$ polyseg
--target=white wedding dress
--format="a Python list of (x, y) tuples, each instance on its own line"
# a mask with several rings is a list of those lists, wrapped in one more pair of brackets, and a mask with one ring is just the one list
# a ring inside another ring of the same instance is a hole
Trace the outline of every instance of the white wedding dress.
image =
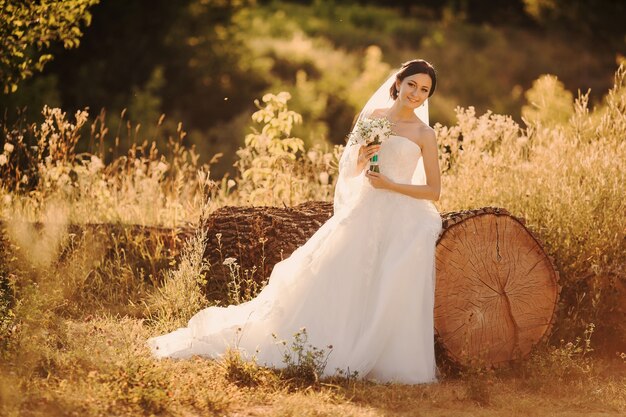
[[(218, 359), (229, 347), (236, 347), (248, 358), (256, 355), (257, 363), (279, 368), (283, 367), (283, 345), (277, 344), (273, 334), (291, 344), (294, 334), (304, 327), (308, 336), (308, 343), (323, 350), (332, 345), (325, 371), (326, 376), (333, 375), (339, 369), (350, 372), (357, 371), (359, 377), (381, 382), (424, 383), (436, 381), (433, 323), (435, 273), (434, 264), (435, 243), (442, 227), (440, 215), (431, 201), (415, 199), (392, 191), (373, 188), (362, 172), (351, 180), (359, 182), (358, 192), (350, 208), (337, 212), (302, 246), (274, 267), (268, 283), (255, 299), (240, 305), (206, 308), (191, 318), (187, 327), (162, 336), (149, 339), (148, 343), (154, 355), (160, 357), (184, 358), (196, 354)], [(380, 171), (394, 181), (402, 183), (424, 183), (422, 165), (420, 178), (418, 164), (421, 158), (421, 149), (416, 143), (402, 136), (392, 135), (383, 143), (379, 152)]]

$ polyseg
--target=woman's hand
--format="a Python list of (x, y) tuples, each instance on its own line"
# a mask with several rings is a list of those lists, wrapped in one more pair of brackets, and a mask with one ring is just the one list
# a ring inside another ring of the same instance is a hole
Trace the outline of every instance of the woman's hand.
[(380, 144), (376, 145), (361, 146), (359, 150), (357, 162), (357, 174), (361, 173), (369, 163), (370, 158), (376, 154), (380, 149)]
[(393, 183), (389, 178), (382, 174), (377, 172), (369, 171), (369, 169), (366, 173), (366, 177), (368, 178), (370, 183), (374, 188), (383, 189), (389, 189)]

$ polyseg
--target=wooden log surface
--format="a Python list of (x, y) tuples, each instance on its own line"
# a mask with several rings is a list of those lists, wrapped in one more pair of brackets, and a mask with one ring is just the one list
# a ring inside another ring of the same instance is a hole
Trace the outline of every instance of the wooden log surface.
[(552, 260), (544, 251), (538, 239), (525, 227), (523, 219), (516, 218), (503, 209), (488, 207), (482, 209), (444, 214), (444, 228), (437, 243), (436, 254), (437, 281), (435, 299), (435, 328), (442, 343), (454, 361), (461, 364), (496, 365), (526, 357), (534, 345), (548, 335), (553, 324), (559, 292), (558, 275)]
[(212, 280), (228, 280), (229, 270), (222, 265), (225, 258), (235, 258), (242, 269), (256, 268), (258, 272), (257, 278), (263, 280), (269, 276), (274, 265), (281, 260), (288, 257), (294, 250), (306, 242), (332, 215), (332, 203), (315, 201), (304, 203), (292, 208), (266, 207), (223, 207), (212, 213), (207, 222), (208, 242), (205, 257), (212, 265)]

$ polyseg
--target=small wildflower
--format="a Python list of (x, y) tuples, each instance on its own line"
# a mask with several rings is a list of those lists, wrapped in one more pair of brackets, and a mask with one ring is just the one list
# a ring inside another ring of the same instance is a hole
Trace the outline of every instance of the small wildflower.
[(328, 185), (329, 181), (329, 173), (324, 171), (319, 174), (319, 179), (321, 184), (324, 185)]
[(8, 162), (8, 160), (5, 154), (0, 154), (0, 166), (6, 165)]
[(5, 143), (4, 146), (4, 151), (8, 154), (10, 154), (14, 149), (14, 145), (10, 143)]
[(156, 167), (156, 171), (157, 171), (160, 173), (164, 173), (169, 169), (168, 165), (164, 162), (160, 160)]
[(223, 261), (223, 265), (229, 266), (236, 263), (236, 258), (232, 257), (228, 257)]
[(90, 161), (89, 170), (90, 172), (95, 173), (104, 168), (104, 164), (100, 158), (94, 155), (92, 155)]
[(234, 180), (230, 179), (227, 182), (227, 186), (229, 190), (235, 186), (236, 184), (236, 182)]

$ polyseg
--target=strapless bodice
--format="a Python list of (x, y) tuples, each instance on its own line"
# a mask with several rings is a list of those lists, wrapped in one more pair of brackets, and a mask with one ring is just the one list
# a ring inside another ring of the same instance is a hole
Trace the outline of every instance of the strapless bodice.
[(381, 173), (385, 175), (395, 182), (406, 183), (410, 183), (421, 154), (421, 148), (414, 142), (404, 136), (392, 135), (383, 142), (379, 151), (379, 165)]

